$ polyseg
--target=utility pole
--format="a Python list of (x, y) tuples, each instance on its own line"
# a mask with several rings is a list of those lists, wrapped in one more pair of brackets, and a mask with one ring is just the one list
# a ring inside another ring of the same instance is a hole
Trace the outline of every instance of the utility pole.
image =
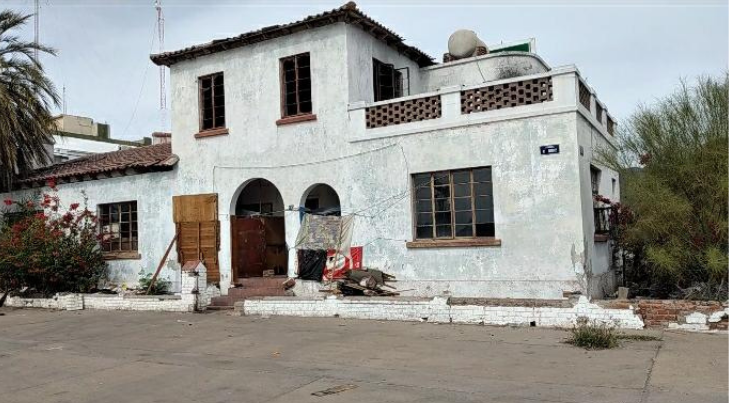
[[(165, 86), (166, 75), (165, 66), (161, 65), (159, 66), (160, 88), (160, 108), (161, 130), (165, 132), (167, 118), (166, 95), (166, 84)], [(158, 40), (159, 46), (159, 53), (164, 53), (164, 16), (162, 10), (162, 0), (155, 0), (155, 7), (157, 15)]]
[(66, 92), (66, 88), (65, 83), (62, 88), (62, 112), (65, 116), (67, 113), (67, 107)]

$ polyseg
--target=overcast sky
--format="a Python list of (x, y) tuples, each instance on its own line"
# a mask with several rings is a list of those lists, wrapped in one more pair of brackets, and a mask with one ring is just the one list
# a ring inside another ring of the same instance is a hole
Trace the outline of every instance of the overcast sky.
[[(673, 91), (681, 78), (693, 78), (699, 75), (716, 75), (726, 71), (728, 62), (728, 9), (726, 0), (662, 1), (637, 0), (595, 1), (584, 0), (520, 1), (360, 1), (356, 2), (362, 11), (404, 37), (407, 43), (417, 47), (439, 60), (446, 51), (448, 36), (458, 28), (473, 29), (488, 45), (536, 37), (537, 53), (551, 66), (575, 64), (618, 120), (629, 116), (638, 103), (648, 103)], [(127, 139), (140, 138), (160, 129), (159, 106), (159, 72), (149, 59), (150, 50), (157, 53), (155, 0), (41, 0), (40, 35), (42, 42), (58, 49), (58, 56), (41, 58), (59, 91), (66, 86), (67, 113), (85, 116), (110, 124), (112, 137)], [(231, 36), (266, 26), (291, 22), (309, 15), (341, 6), (346, 1), (281, 1), (163, 0), (165, 19), (165, 49), (170, 50)], [(33, 13), (34, 0), (0, 0), (0, 8), (8, 7), (26, 13)], [(32, 39), (34, 26), (30, 22), (22, 34)]]

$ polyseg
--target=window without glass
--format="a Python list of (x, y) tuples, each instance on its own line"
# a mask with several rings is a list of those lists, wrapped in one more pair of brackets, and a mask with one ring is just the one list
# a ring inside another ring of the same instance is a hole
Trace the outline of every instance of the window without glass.
[(415, 239), (447, 239), (460, 238), (491, 237), (495, 236), (492, 175), (491, 166), (471, 169), (434, 172), (413, 175), (413, 189), (415, 208)]
[(591, 182), (591, 186), (592, 194), (594, 195), (598, 195), (599, 193), (600, 176), (601, 172), (600, 169), (597, 168), (591, 165), (590, 168)]
[(282, 116), (285, 117), (308, 114), (312, 113), (311, 75), (310, 68), (310, 58), (309, 53), (306, 53), (284, 58), (280, 60), (281, 69), (282, 95)]
[(382, 101), (400, 97), (402, 96), (402, 73), (394, 68), (393, 64), (387, 64), (373, 58), (373, 74), (374, 96), (374, 102)]
[(101, 226), (102, 238), (102, 250), (106, 252), (125, 251), (138, 251), (138, 236), (137, 205), (136, 201), (124, 202), (99, 205), (99, 221)]
[(199, 78), (200, 104), (201, 111), (200, 114), (200, 131), (222, 128), (225, 128), (225, 106), (224, 83), (223, 73), (221, 72)]

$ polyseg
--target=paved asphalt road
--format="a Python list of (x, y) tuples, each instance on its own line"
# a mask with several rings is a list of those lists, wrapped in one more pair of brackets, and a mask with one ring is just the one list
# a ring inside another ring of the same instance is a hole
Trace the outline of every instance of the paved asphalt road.
[[(569, 333), (562, 330), (322, 319), (234, 317), (224, 313), (186, 314), (87, 311), (65, 312), (4, 309), (0, 311), (0, 403), (103, 402), (108, 403), (197, 402), (317, 402), (638, 402), (727, 402), (727, 334), (643, 333), (662, 336), (663, 341), (631, 341), (611, 351), (585, 351), (562, 343)], [(328, 390), (334, 393), (322, 396), (312, 394)]]

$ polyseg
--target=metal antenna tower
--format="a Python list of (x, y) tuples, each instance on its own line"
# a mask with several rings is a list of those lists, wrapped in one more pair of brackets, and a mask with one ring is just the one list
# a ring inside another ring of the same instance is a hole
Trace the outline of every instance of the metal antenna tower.
[[(167, 117), (166, 94), (166, 87), (165, 83), (166, 79), (166, 75), (165, 66), (161, 65), (159, 66), (160, 88), (160, 108), (161, 130), (165, 132)], [(157, 14), (158, 41), (159, 45), (159, 53), (164, 52), (164, 16), (162, 10), (162, 0), (155, 0), (155, 7)]]

